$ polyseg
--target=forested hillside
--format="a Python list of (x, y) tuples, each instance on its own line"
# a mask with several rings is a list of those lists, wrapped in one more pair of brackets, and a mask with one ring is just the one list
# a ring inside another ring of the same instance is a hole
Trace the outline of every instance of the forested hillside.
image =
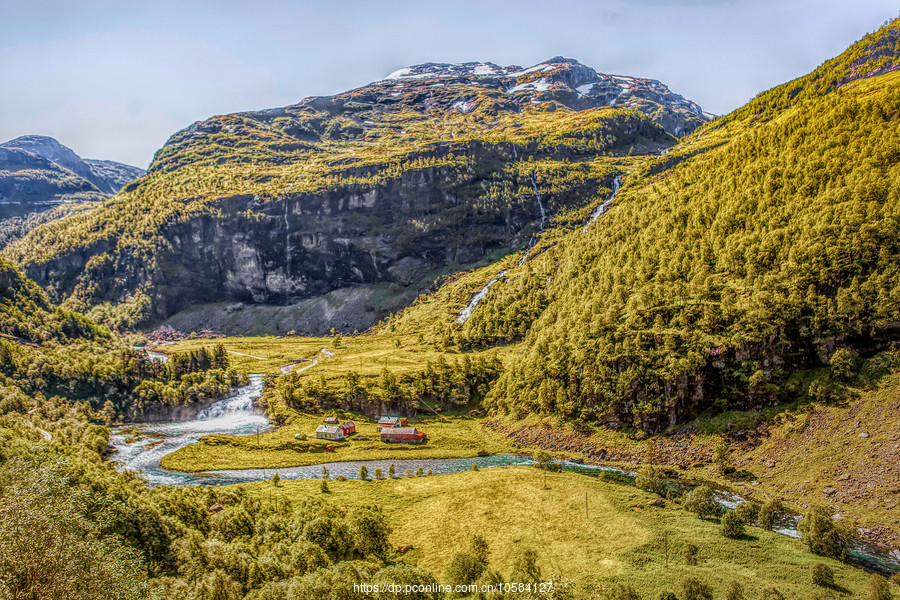
[(168, 363), (152, 362), (144, 352), (133, 349), (128, 343), (140, 338), (124, 339), (80, 314), (54, 306), (40, 287), (25, 277), (11, 264), (3, 261), (0, 265), (0, 373), (3, 393), (0, 402), (4, 412), (18, 413), (45, 406), (45, 401), (63, 405), (69, 402), (82, 402), (96, 410), (102, 410), (106, 422), (122, 417), (140, 418), (146, 413), (152, 413), (174, 407), (195, 405), (221, 396), (241, 379), (230, 370), (224, 350), (203, 349), (187, 357), (174, 356)]
[(750, 105), (701, 129), (652, 166), (626, 177), (615, 206), (585, 232), (574, 231), (549, 252), (540, 281), (526, 274), (494, 286), (469, 322), (448, 329), (461, 345), (474, 345), (523, 340), (526, 351), (502, 376), (487, 400), (492, 409), (522, 415), (533, 412), (661, 430), (704, 409), (757, 406), (810, 393), (824, 397), (835, 393), (829, 379), (812, 384), (800, 374), (805, 370), (827, 365), (838, 348), (869, 355), (895, 341), (900, 320), (898, 218), (900, 214), (900, 153), (897, 148), (900, 77), (891, 69), (898, 59), (894, 48), (900, 23), (895, 21), (805, 78), (761, 95)]

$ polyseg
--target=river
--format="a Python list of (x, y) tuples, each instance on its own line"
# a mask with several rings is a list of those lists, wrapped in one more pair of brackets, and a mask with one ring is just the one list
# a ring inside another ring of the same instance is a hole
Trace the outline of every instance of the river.
[[(184, 473), (166, 470), (160, 466), (161, 458), (210, 434), (247, 435), (267, 430), (272, 424), (253, 404), (253, 398), (261, 395), (263, 375), (251, 375), (249, 385), (239, 387), (227, 398), (215, 402), (189, 421), (131, 425), (113, 428), (110, 444), (115, 448), (114, 460), (119, 461), (120, 470), (142, 472), (146, 480), (153, 485), (169, 484), (174, 485), (202, 484), (219, 485), (268, 480), (277, 472), (282, 479), (321, 479), (323, 467), (327, 468), (331, 478), (341, 476), (357, 480), (360, 466), (365, 465), (371, 478), (377, 468), (387, 474), (392, 463), (398, 476), (408, 471), (415, 473), (419, 468), (434, 475), (455, 473), (470, 470), (475, 463), (480, 468), (534, 464), (532, 457), (509, 454), (498, 454), (479, 457), (447, 459), (406, 459), (336, 462), (296, 467), (208, 471), (199, 473)], [(885, 573), (900, 573), (900, 551), (855, 539), (850, 555), (853, 563)], [(604, 472), (610, 480), (633, 485), (635, 473), (612, 467), (558, 461), (561, 469), (596, 476)], [(780, 534), (796, 538), (801, 536), (797, 528), (798, 516), (788, 516), (774, 531)], [(731, 492), (719, 490), (716, 497), (718, 503), (727, 509), (734, 508), (745, 499)], [(674, 486), (683, 488), (691, 486), (682, 482), (670, 482)]]

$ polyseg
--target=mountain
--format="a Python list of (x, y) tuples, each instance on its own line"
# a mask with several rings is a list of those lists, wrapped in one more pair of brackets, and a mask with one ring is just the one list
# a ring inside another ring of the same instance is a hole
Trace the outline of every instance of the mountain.
[(688, 131), (706, 120), (700, 108), (653, 81), (604, 76), (570, 59), (557, 58), (528, 69), (487, 65), (416, 65), (369, 85), (335, 96), (310, 98), (285, 108), (213, 117), (175, 133), (156, 154), (146, 177), (127, 185), (114, 201), (94, 211), (42, 226), (6, 252), (69, 307), (85, 310), (104, 305), (143, 323), (180, 314), (182, 326), (217, 323), (239, 302), (243, 326), (272, 319), (271, 307), (293, 307), (279, 317), (276, 332), (320, 333), (334, 327), (360, 330), (408, 302), (443, 273), (525, 245), (562, 214), (610, 194), (615, 175), (641, 155), (654, 155), (676, 143), (669, 131)]
[(44, 209), (55, 204), (102, 200), (114, 194), (127, 183), (146, 174), (142, 169), (109, 161), (100, 161), (81, 158), (70, 149), (51, 137), (28, 135), (0, 144), (0, 201), (3, 205), (0, 217), (24, 215), (36, 209)]

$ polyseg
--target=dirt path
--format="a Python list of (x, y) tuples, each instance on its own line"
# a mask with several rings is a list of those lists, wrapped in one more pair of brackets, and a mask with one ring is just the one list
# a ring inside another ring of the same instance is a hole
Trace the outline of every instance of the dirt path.
[[(317, 365), (320, 359), (312, 359), (311, 363), (301, 368), (293, 370), (297, 363), (293, 363), (285, 365), (280, 368), (282, 374), (288, 374), (292, 372), (299, 373), (311, 368)], [(324, 348), (319, 351), (324, 354), (325, 354), (326, 358), (330, 358), (334, 356), (334, 353)], [(301, 359), (305, 361), (310, 359)]]
[(240, 356), (248, 357), (260, 360), (270, 360), (266, 358), (253, 355), (244, 353), (242, 353), (235, 351), (227, 350), (228, 353), (234, 354)]

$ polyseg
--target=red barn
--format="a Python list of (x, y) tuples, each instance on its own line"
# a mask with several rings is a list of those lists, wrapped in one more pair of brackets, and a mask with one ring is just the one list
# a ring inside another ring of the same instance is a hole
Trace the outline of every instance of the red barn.
[(426, 441), (427, 437), (425, 433), (417, 431), (415, 427), (395, 427), (391, 428), (385, 428), (381, 430), (381, 441), (389, 443), (405, 443), (420, 444)]
[(340, 424), (340, 428), (343, 430), (344, 436), (357, 432), (356, 431), (356, 427), (354, 422), (350, 421)]

